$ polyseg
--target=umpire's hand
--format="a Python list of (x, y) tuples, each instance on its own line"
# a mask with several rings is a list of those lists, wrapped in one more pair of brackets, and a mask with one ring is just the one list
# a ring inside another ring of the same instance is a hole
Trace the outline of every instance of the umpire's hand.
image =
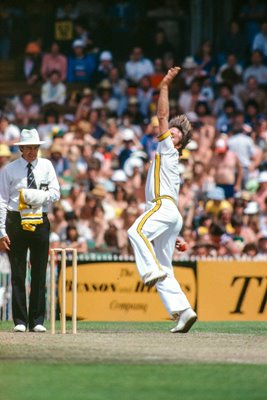
[(10, 245), (11, 243), (9, 238), (7, 235), (3, 237), (0, 240), (0, 250), (10, 250)]

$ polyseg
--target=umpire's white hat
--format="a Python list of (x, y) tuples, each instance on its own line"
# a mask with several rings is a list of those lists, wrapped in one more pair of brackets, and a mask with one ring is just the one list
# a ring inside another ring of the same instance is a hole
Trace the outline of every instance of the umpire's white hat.
[(45, 141), (40, 141), (39, 135), (37, 130), (36, 129), (32, 129), (28, 130), (29, 129), (23, 129), (21, 132), (20, 137), (20, 141), (14, 144), (19, 146), (28, 145), (39, 145), (45, 143)]

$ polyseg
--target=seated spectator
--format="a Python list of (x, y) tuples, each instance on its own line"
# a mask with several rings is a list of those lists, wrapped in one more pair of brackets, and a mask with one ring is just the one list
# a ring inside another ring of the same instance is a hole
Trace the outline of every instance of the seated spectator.
[[(92, 232), (95, 245), (97, 249), (104, 246), (105, 242), (104, 236), (108, 226), (108, 222), (105, 217), (105, 214), (103, 206), (101, 201), (101, 203), (97, 203), (93, 210), (92, 215), (89, 221), (89, 226)], [(96, 187), (92, 192), (92, 194), (99, 196), (99, 198), (104, 198), (105, 195), (100, 188), (96, 189)]]
[(251, 65), (250, 65), (246, 68), (244, 72), (243, 77), (244, 82), (246, 82), (248, 78), (248, 77), (252, 76), (255, 77), (259, 85), (266, 86), (267, 84), (267, 67), (263, 63), (263, 56), (260, 50), (254, 50), (251, 55)]
[(231, 203), (226, 200), (225, 199), (225, 194), (223, 189), (219, 187), (215, 187), (214, 189), (210, 190), (207, 194), (207, 198), (208, 200), (205, 207), (205, 212), (214, 216), (215, 217), (217, 217), (220, 211), (226, 208), (232, 211), (232, 208)]
[(67, 76), (67, 82), (86, 82), (87, 84), (91, 82), (96, 68), (95, 55), (90, 55), (85, 53), (85, 49), (83, 41), (77, 38), (73, 43), (72, 47), (74, 55), (68, 57)]
[(220, 84), (224, 82), (227, 83), (233, 87), (238, 84), (242, 82), (242, 78), (243, 70), (242, 66), (238, 63), (236, 56), (234, 53), (232, 53), (227, 55), (227, 60), (218, 70), (215, 78), (215, 82)]
[(65, 216), (65, 211), (60, 201), (56, 203), (54, 203), (54, 205), (52, 209), (51, 220), (51, 232), (53, 232), (61, 236), (62, 232), (64, 232), (68, 224), (66, 219)]
[(122, 78), (119, 68), (114, 66), (110, 69), (109, 73), (108, 78), (112, 86), (112, 96), (118, 100), (118, 106), (117, 115), (120, 117), (127, 107), (127, 94), (128, 84), (126, 80), (127, 79)]
[(77, 227), (73, 224), (69, 224), (66, 228), (66, 236), (65, 240), (61, 243), (61, 247), (64, 248), (72, 248), (77, 249), (78, 254), (79, 253), (87, 253), (88, 251), (86, 239), (83, 236), (79, 235)]
[(95, 139), (101, 139), (101, 138), (104, 134), (105, 130), (101, 127), (100, 122), (100, 113), (98, 109), (95, 109), (93, 107), (89, 113), (88, 120), (90, 122), (91, 126), (91, 136)]
[(232, 87), (227, 83), (222, 83), (219, 88), (219, 93), (216, 100), (215, 101), (213, 107), (213, 114), (218, 117), (219, 115), (223, 113), (224, 106), (226, 102), (230, 101), (234, 102), (234, 103), (236, 110), (243, 111), (243, 106), (239, 98), (233, 94), (232, 89)]
[(32, 85), (39, 81), (40, 80), (41, 68), (41, 50), (40, 45), (36, 42), (29, 42), (26, 47), (25, 49), (25, 53), (23, 63), (23, 75), (28, 85)]
[(217, 244), (207, 243), (206, 240), (201, 240), (203, 241), (199, 241), (193, 246), (191, 251), (191, 255), (199, 258), (216, 257), (218, 248)]
[(52, 105), (51, 108), (49, 106), (44, 112), (43, 118), (40, 122), (37, 129), (39, 133), (41, 140), (46, 142), (40, 147), (45, 150), (51, 146), (53, 141), (56, 137), (62, 137), (69, 127), (66, 124), (60, 121), (60, 115), (58, 111)]
[(220, 112), (220, 116), (218, 116), (216, 123), (216, 127), (217, 131), (223, 133), (227, 133), (231, 132), (233, 125), (235, 121), (236, 113), (236, 105), (234, 101), (232, 100), (228, 100), (224, 103), (222, 112)]
[(106, 50), (102, 51), (99, 57), (99, 63), (94, 75), (93, 81), (94, 85), (98, 85), (99, 83), (105, 79), (108, 79), (109, 77), (110, 72), (113, 67), (113, 59), (112, 54), (110, 51)]
[(233, 213), (231, 220), (231, 224), (233, 229), (232, 236), (234, 240), (240, 239), (244, 245), (248, 244), (249, 243), (255, 243), (256, 239), (256, 235), (251, 228), (250, 228), (245, 224), (243, 216), (238, 216)]
[(49, 79), (42, 85), (41, 90), (41, 97), (42, 105), (45, 105), (51, 103), (55, 103), (59, 105), (63, 105), (65, 103), (66, 97), (66, 87), (62, 82), (59, 71), (55, 70), (50, 73)]
[(34, 102), (33, 96), (32, 93), (27, 91), (22, 94), (19, 101), (18, 102), (15, 107), (15, 111), (16, 119), (17, 123), (21, 126), (28, 126), (33, 124), (34, 125), (37, 123), (40, 118), (40, 109), (39, 104)]
[(243, 256), (251, 257), (253, 258), (257, 256), (258, 252), (258, 248), (256, 243), (247, 243), (244, 247), (242, 253)]
[(69, 162), (67, 158), (62, 155), (62, 147), (58, 144), (54, 144), (51, 146), (50, 151), (50, 159), (56, 172), (56, 174), (58, 178), (60, 183), (64, 182), (63, 178), (70, 175), (69, 164)]
[(245, 103), (244, 112), (244, 118), (245, 124), (247, 124), (253, 129), (255, 129), (262, 116), (260, 115), (259, 111), (259, 107), (258, 103), (254, 99), (250, 99)]
[(159, 125), (158, 118), (154, 115), (151, 119), (150, 123), (148, 124), (145, 132), (141, 139), (141, 143), (145, 152), (146, 152), (150, 161), (155, 155), (156, 150), (158, 142), (157, 138), (159, 134)]
[(83, 90), (81, 98), (79, 102), (78, 103), (75, 115), (76, 122), (82, 119), (86, 119), (88, 116), (92, 108), (93, 95), (93, 91), (88, 87), (85, 87)]
[(1, 171), (1, 170), (5, 165), (9, 163), (11, 155), (10, 149), (9, 148), (6, 144), (0, 143), (0, 173)]
[(118, 104), (119, 104), (117, 99), (112, 95), (112, 86), (109, 80), (107, 79), (103, 79), (98, 86), (98, 96), (93, 100), (92, 105), (92, 109), (96, 109), (98, 110), (102, 109), (106, 109), (111, 113), (109, 114), (113, 114), (117, 115)]
[(42, 59), (41, 71), (42, 79), (45, 81), (49, 78), (52, 71), (58, 71), (60, 75), (61, 81), (65, 81), (66, 80), (67, 70), (67, 59), (64, 55), (60, 53), (60, 48), (58, 44), (59, 43), (54, 42), (53, 44), (52, 42), (50, 49), (50, 53), (45, 53)]
[(235, 256), (240, 254), (241, 250), (235, 242), (231, 237), (226, 231), (224, 227), (219, 224), (215, 223), (214, 223), (210, 226), (209, 231), (210, 243), (218, 247), (217, 254), (219, 256)]
[(257, 79), (253, 76), (249, 76), (246, 81), (245, 83), (245, 87), (239, 92), (239, 96), (244, 106), (249, 100), (255, 100), (257, 103), (259, 107), (259, 111), (262, 115), (267, 113), (267, 95), (265, 91), (259, 87)]
[(67, 197), (68, 198), (62, 199), (61, 203), (63, 206), (65, 210), (71, 211), (75, 212), (75, 215), (79, 218), (81, 211), (82, 208), (85, 203), (86, 194), (81, 185), (75, 184), (71, 187), (71, 188)]
[(152, 63), (149, 59), (144, 57), (143, 50), (141, 47), (137, 46), (132, 49), (132, 51), (130, 55), (130, 59), (126, 62), (125, 67), (126, 79), (131, 83), (136, 85), (140, 80), (143, 77), (152, 75), (154, 72), (154, 68)]
[(265, 63), (267, 60), (267, 21), (264, 21), (261, 26), (261, 32), (257, 34), (254, 38), (252, 46), (253, 51), (254, 50), (259, 50), (263, 55)]
[(182, 90), (186, 90), (190, 87), (192, 82), (196, 80), (199, 76), (198, 71), (198, 65), (192, 56), (187, 56), (182, 64), (182, 70), (180, 76), (181, 84), (180, 82), (180, 87)]
[(139, 110), (144, 117), (148, 117), (150, 113), (150, 106), (152, 101), (153, 93), (153, 88), (151, 87), (150, 80), (148, 76), (143, 76), (140, 80), (138, 84), (137, 91), (137, 98), (139, 106)]
[(163, 59), (161, 58), (155, 58), (154, 61), (154, 73), (151, 75), (150, 76), (151, 87), (154, 89), (158, 89), (163, 78), (165, 74), (164, 69), (163, 63)]
[(194, 111), (196, 103), (200, 101), (206, 101), (205, 97), (201, 94), (201, 85), (199, 80), (197, 79), (196, 79), (191, 82), (189, 90), (185, 91), (182, 92), (179, 98), (178, 102), (181, 113), (187, 113), (191, 111)]
[(13, 148), (13, 144), (18, 141), (18, 140), (20, 136), (20, 131), (18, 127), (10, 122), (8, 117), (5, 113), (0, 111), (0, 144), (4, 144), (8, 146), (12, 151), (12, 153), (15, 149)]

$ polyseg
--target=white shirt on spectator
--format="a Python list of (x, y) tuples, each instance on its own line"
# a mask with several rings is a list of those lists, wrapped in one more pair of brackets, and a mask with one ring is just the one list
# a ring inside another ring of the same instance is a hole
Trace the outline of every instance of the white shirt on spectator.
[(13, 124), (9, 124), (5, 130), (6, 131), (1, 132), (0, 130), (0, 142), (2, 143), (6, 143), (19, 139), (20, 135), (20, 131), (18, 127), (17, 126)]
[(66, 97), (66, 86), (62, 83), (61, 82), (55, 85), (52, 85), (50, 81), (48, 81), (42, 85), (41, 94), (41, 96), (42, 104), (55, 103), (62, 105), (65, 103)]
[(142, 60), (136, 61), (128, 61), (125, 66), (126, 76), (126, 78), (132, 80), (130, 81), (136, 82), (140, 81), (141, 78), (147, 75), (149, 76), (153, 74), (154, 72), (154, 68), (152, 63), (149, 59), (145, 58), (140, 59)]

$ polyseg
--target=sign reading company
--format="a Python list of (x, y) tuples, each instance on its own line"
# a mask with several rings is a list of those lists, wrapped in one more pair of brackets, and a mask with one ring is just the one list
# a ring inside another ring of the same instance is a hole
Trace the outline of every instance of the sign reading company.
[[(142, 284), (134, 262), (98, 262), (94, 263), (81, 264), (78, 266), (77, 307), (77, 314), (79, 319), (94, 321), (156, 321), (163, 320), (168, 318), (168, 314), (163, 306), (155, 288), (148, 288)], [(174, 272), (193, 307), (195, 306), (196, 298), (196, 286), (194, 268), (175, 267)], [(67, 315), (71, 317), (72, 287), (72, 269), (67, 267), (66, 278), (67, 276), (66, 293), (66, 307)]]
[(255, 261), (251, 262), (247, 261), (198, 261), (197, 265), (198, 283), (198, 320), (207, 321), (231, 320), (236, 321), (266, 321), (267, 317), (267, 267), (266, 262)]

